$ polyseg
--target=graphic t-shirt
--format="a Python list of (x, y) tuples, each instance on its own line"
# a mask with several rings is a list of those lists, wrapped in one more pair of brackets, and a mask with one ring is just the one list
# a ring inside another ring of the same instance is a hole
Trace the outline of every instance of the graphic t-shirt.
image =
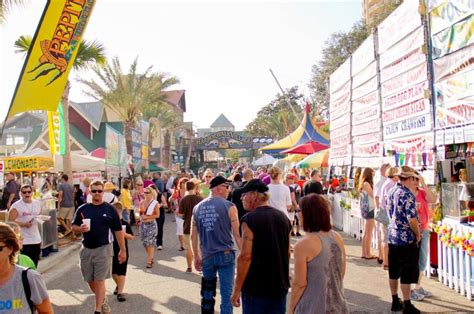
[(62, 195), (60, 207), (65, 208), (75, 207), (74, 206), (74, 194), (72, 185), (71, 185), (67, 183), (61, 183), (58, 187), (58, 192), (62, 191)]
[(203, 260), (210, 257), (214, 254), (228, 250), (234, 250), (234, 246), (231, 228), (231, 222), (228, 213), (233, 204), (223, 198), (217, 197), (210, 197), (205, 199), (195, 206), (193, 212), (193, 218), (197, 227), (201, 244), (202, 258)]
[(204, 199), (201, 196), (197, 195), (186, 195), (181, 201), (179, 204), (179, 213), (183, 215), (184, 224), (183, 225), (183, 233), (187, 235), (190, 234), (191, 224), (191, 220), (193, 212), (193, 208), (200, 202)]
[(41, 243), (42, 239), (38, 228), (38, 224), (36, 216), (40, 214), (41, 210), (41, 205), (40, 201), (34, 199), (31, 203), (27, 203), (22, 200), (19, 200), (12, 205), (11, 208), (16, 208), (18, 215), (16, 220), (20, 223), (23, 224), (31, 222), (32, 226), (28, 228), (24, 227), (21, 227), (21, 231), (24, 238), (23, 243), (25, 245)]
[(83, 246), (91, 249), (99, 247), (113, 242), (113, 237), (112, 232), (122, 230), (122, 226), (118, 214), (113, 206), (105, 202), (99, 205), (96, 205), (89, 203), (83, 205), (77, 209), (73, 222), (74, 225), (81, 226), (85, 218), (91, 219), (90, 227), (90, 231), (83, 233)]
[[(4, 313), (25, 314), (32, 314), (28, 304), (24, 290), (22, 280), (22, 272), (25, 268), (21, 266), (15, 265), (14, 273), (8, 282), (0, 286), (0, 312)], [(28, 281), (30, 286), (31, 294), (31, 301), (37, 305), (42, 303), (48, 296), (46, 285), (40, 274), (34, 270), (30, 269), (27, 274)]]

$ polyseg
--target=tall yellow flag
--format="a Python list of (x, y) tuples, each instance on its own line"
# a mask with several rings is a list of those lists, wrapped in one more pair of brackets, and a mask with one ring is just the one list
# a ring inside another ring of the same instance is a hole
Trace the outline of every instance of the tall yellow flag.
[(7, 117), (7, 119), (18, 113), (33, 110), (56, 111), (70, 71), (76, 57), (81, 39), (95, 3), (95, 0), (48, 0), (34, 37), (14, 93)]
[(50, 147), (50, 151), (52, 155), (59, 154), (60, 152), (60, 120), (59, 113), (55, 111), (49, 111), (47, 112), (48, 120), (49, 141)]

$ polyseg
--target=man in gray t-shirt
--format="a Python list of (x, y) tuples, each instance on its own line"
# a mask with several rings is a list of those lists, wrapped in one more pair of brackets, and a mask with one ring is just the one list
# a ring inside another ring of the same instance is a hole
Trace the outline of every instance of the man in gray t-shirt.
[(61, 178), (61, 182), (58, 187), (58, 192), (57, 213), (58, 221), (62, 226), (65, 230), (65, 235), (71, 233), (71, 229), (72, 219), (75, 211), (74, 204), (74, 193), (72, 185), (68, 183), (68, 175), (63, 174)]
[[(214, 308), (216, 291), (217, 273), (219, 274), (221, 298), (221, 313), (232, 313), (233, 307), (231, 303), (231, 296), (233, 287), (235, 268), (234, 240), (240, 249), (240, 241), (238, 211), (234, 204), (226, 200), (229, 193), (229, 185), (230, 181), (221, 176), (217, 176), (210, 181), (211, 195), (196, 205), (193, 210), (193, 215), (191, 233), (192, 247), (193, 247), (195, 267), (197, 271), (202, 271), (203, 275), (201, 287), (201, 313), (214, 313)], [(200, 240), (201, 246), (201, 250), (198, 249), (198, 239)], [(232, 239), (233, 234), (234, 242)]]

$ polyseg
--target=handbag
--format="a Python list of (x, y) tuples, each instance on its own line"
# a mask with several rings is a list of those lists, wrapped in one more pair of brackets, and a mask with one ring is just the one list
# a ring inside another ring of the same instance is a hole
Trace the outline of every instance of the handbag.
[(389, 223), (389, 218), (386, 210), (381, 208), (380, 207), (376, 214), (374, 218), (376, 221), (384, 225), (388, 225)]

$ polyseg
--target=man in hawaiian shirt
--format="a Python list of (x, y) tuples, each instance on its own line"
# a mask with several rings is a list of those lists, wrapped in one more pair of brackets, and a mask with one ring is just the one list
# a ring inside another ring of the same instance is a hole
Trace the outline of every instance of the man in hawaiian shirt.
[[(419, 243), (421, 239), (415, 196), (411, 190), (415, 190), (419, 179), (414, 169), (403, 165), (399, 174), (400, 182), (391, 190), (387, 196), (387, 208), (390, 220), (388, 228), (389, 240), (389, 282), (392, 295), (392, 311), (399, 311), (403, 309), (403, 313), (421, 313), (410, 303), (410, 285), (417, 282), (419, 274), (418, 265), (419, 247)], [(403, 298), (403, 304), (398, 297), (398, 280), (400, 279), (401, 287)]]

